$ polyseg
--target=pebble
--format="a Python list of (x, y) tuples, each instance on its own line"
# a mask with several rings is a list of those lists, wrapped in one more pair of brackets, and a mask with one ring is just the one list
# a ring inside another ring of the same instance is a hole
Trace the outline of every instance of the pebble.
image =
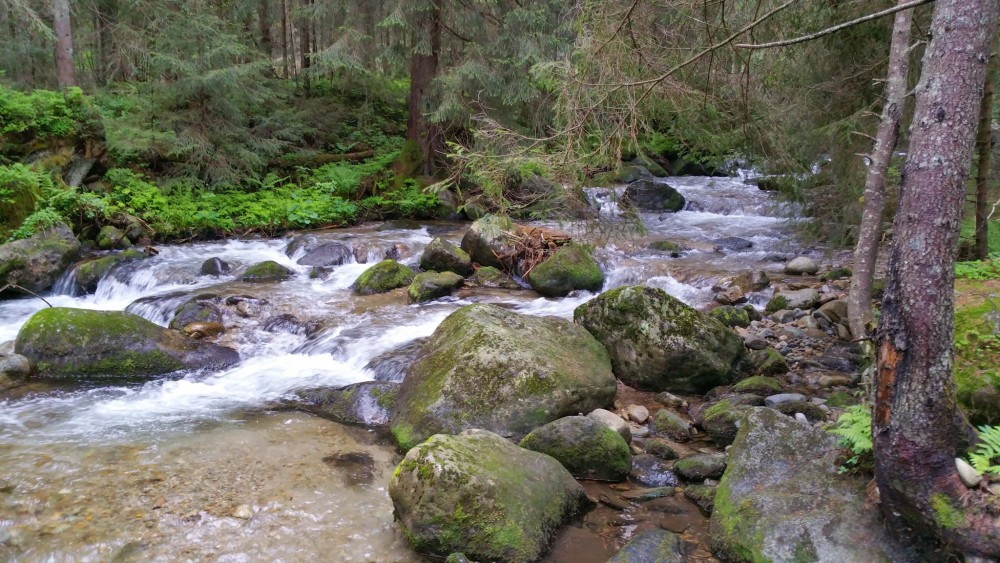
[(619, 416), (611, 412), (604, 409), (597, 409), (586, 415), (596, 422), (602, 423), (621, 435), (629, 443), (633, 436), (628, 423)]
[(767, 341), (763, 337), (756, 335), (749, 335), (744, 339), (745, 345), (748, 349), (755, 350), (764, 350), (767, 346)]
[(648, 420), (649, 416), (649, 412), (647, 408), (640, 405), (630, 404), (626, 409), (629, 419), (637, 423), (642, 424)]
[(808, 424), (809, 422), (806, 416), (802, 413), (795, 413), (795, 419), (799, 422)]
[(635, 438), (644, 438), (650, 435), (650, 431), (648, 426), (637, 426), (631, 428), (632, 436)]
[(239, 519), (248, 520), (253, 517), (253, 512), (249, 505), (243, 504), (236, 507), (233, 512), (232, 516)]
[(964, 460), (960, 458), (955, 458), (956, 468), (963, 483), (970, 488), (975, 487), (982, 481), (982, 475)]
[(807, 399), (804, 395), (796, 393), (782, 393), (769, 396), (765, 398), (765, 406), (770, 407), (783, 403), (797, 401), (804, 401)]

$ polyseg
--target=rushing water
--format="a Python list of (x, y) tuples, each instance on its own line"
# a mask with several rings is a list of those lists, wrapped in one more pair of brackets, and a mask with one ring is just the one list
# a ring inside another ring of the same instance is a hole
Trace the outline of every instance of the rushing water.
[[(349, 262), (316, 279), (284, 252), (290, 239), (244, 240), (159, 247), (156, 256), (121, 269), (101, 281), (94, 295), (71, 296), (71, 272), (47, 300), (56, 306), (131, 311), (165, 327), (176, 307), (196, 294), (250, 295), (267, 300), (257, 315), (244, 317), (226, 311), (227, 334), (219, 342), (238, 349), (242, 362), (218, 373), (193, 372), (145, 383), (62, 387), (33, 384), (0, 399), (0, 553), (12, 560), (280, 560), (403, 561), (416, 559), (394, 528), (385, 483), (397, 456), (366, 432), (301, 414), (267, 410), (295, 390), (320, 386), (341, 386), (374, 378), (365, 366), (374, 356), (430, 334), (451, 311), (471, 302), (497, 302), (526, 314), (571, 317), (573, 309), (595, 295), (585, 292), (562, 299), (545, 299), (532, 292), (466, 289), (451, 297), (420, 305), (409, 305), (399, 292), (366, 297), (354, 296), (349, 286), (364, 270), (391, 251), (413, 266), (434, 235), (459, 241), (465, 225), (435, 224), (414, 228), (380, 228), (376, 225), (314, 233), (320, 240), (348, 243), (366, 263)], [(670, 182), (689, 199), (688, 209), (675, 214), (645, 214), (646, 235), (609, 241), (597, 253), (608, 277), (605, 289), (634, 283), (658, 287), (696, 307), (710, 303), (712, 284), (723, 276), (752, 268), (775, 271), (781, 268), (775, 256), (795, 251), (768, 195), (736, 178), (672, 178)], [(290, 280), (274, 284), (244, 284), (231, 275), (218, 278), (198, 275), (203, 260), (216, 256), (234, 265), (234, 273), (253, 263), (273, 259), (297, 272)], [(23, 322), (44, 305), (39, 299), (0, 301), (0, 342), (14, 339)], [(264, 330), (263, 321), (278, 314), (291, 314), (322, 327), (307, 334)], [(690, 249), (677, 259), (644, 248), (651, 240), (670, 239)], [(714, 240), (736, 236), (754, 244), (748, 251), (715, 252)], [(337, 453), (356, 455), (373, 463), (358, 480), (356, 468), (338, 466)], [(614, 207), (606, 192), (594, 194), (608, 210)]]

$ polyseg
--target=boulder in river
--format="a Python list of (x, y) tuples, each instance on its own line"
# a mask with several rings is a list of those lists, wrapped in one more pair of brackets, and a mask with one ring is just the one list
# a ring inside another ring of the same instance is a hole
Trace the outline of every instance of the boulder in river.
[(686, 203), (685, 198), (675, 189), (665, 183), (646, 179), (640, 179), (628, 185), (624, 192), (624, 198), (633, 204), (639, 209), (647, 211), (674, 212), (682, 210)]
[(298, 399), (297, 406), (306, 411), (342, 424), (371, 427), (388, 425), (392, 409), (395, 403), (399, 387), (399, 383), (369, 381), (358, 383), (335, 389), (327, 388), (310, 389), (297, 392)]
[(96, 240), (98, 248), (103, 250), (126, 249), (131, 247), (132, 243), (125, 234), (119, 229), (111, 225), (106, 225), (100, 230)]
[(692, 481), (700, 482), (706, 479), (717, 479), (721, 477), (725, 470), (727, 462), (727, 458), (725, 453), (709, 453), (707, 454), (696, 454), (685, 457), (675, 462), (674, 471), (683, 478)]
[(582, 245), (571, 243), (562, 246), (551, 256), (533, 268), (527, 276), (527, 280), (539, 294), (549, 297), (562, 297), (574, 290), (585, 290), (595, 292), (600, 290), (604, 282), (604, 274), (587, 249)]
[(516, 229), (515, 224), (508, 218), (496, 215), (488, 215), (475, 220), (465, 234), (461, 242), (461, 249), (468, 253), (472, 261), (483, 266), (490, 266), (502, 269), (506, 267), (497, 257), (509, 254), (513, 251), (513, 241)]
[(442, 272), (430, 272), (420, 272), (415, 276), (408, 289), (408, 295), (411, 302), (418, 303), (428, 301), (449, 295), (464, 284), (464, 278), (460, 275), (450, 271)]
[(819, 271), (819, 267), (816, 262), (807, 257), (801, 256), (791, 260), (785, 265), (784, 272), (791, 275), (814, 275)]
[(914, 561), (922, 559), (905, 551), (886, 530), (877, 511), (867, 505), (866, 478), (837, 473), (842, 450), (836, 436), (765, 408), (751, 408), (742, 420), (728, 457), (728, 467), (717, 489), (711, 523), (712, 546), (726, 559), (744, 561), (831, 561), (844, 562), (893, 561)]
[(395, 470), (388, 487), (397, 517), (410, 544), (416, 552), (443, 557), (459, 551), (473, 561), (499, 561), (522, 563), (539, 560), (546, 551), (560, 527), (588, 504), (586, 493), (565, 468), (550, 456), (520, 448), (504, 438), (483, 430), (473, 429), (454, 436), (439, 434), (411, 449)]
[(144, 260), (151, 256), (134, 248), (113, 254), (78, 265), (75, 272), (75, 281), (76, 289), (82, 293), (91, 294), (95, 292), (100, 281), (110, 275), (114, 270), (120, 266)]
[(200, 269), (200, 275), (207, 276), (221, 276), (231, 271), (231, 265), (218, 257), (212, 257), (203, 262)]
[(353, 258), (353, 253), (352, 249), (342, 243), (334, 242), (329, 242), (314, 247), (306, 251), (304, 255), (296, 261), (301, 265), (313, 266), (322, 268), (341, 265), (349, 261)]
[(413, 281), (415, 274), (412, 269), (391, 259), (387, 259), (376, 264), (361, 274), (356, 280), (352, 286), (356, 293), (362, 295), (370, 295), (387, 292), (408, 285)]
[(615, 374), (626, 384), (640, 389), (703, 393), (715, 386), (732, 382), (744, 362), (745, 348), (742, 338), (718, 321), (695, 310), (659, 289), (642, 286), (630, 286), (610, 290), (574, 310), (574, 320), (597, 338), (609, 350)]
[(614, 430), (602, 423), (585, 416), (571, 416), (561, 418), (533, 430), (519, 443), (520, 447), (546, 454), (556, 459), (576, 478), (606, 481), (620, 481), (625, 479), (631, 469), (631, 452), (625, 439)]
[(606, 563), (683, 563), (689, 560), (687, 557), (690, 550), (677, 534), (662, 529), (651, 529), (636, 536), (626, 543), (616, 555)]
[(0, 352), (0, 392), (23, 384), (32, 372), (32, 366), (29, 360), (25, 356), (11, 352), (11, 354)]
[(483, 266), (476, 270), (473, 276), (473, 280), (478, 286), (483, 287), (518, 290), (523, 288), (512, 277), (494, 267), (488, 266)]
[(589, 411), (610, 405), (617, 391), (607, 352), (587, 331), (563, 319), (522, 315), (494, 305), (475, 304), (459, 308), (442, 322), (424, 346), (424, 352), (410, 368), (402, 385), (391, 431), (403, 451), (436, 433), (456, 433), (469, 428), (483, 428), (518, 441), (536, 427), (565, 416)]
[(419, 355), (427, 338), (420, 338), (406, 344), (378, 355), (365, 365), (365, 369), (373, 373), (375, 381), (386, 382), (402, 382), (405, 376), (406, 371)]
[(27, 239), (19, 240), (0, 245), (0, 287), (12, 284), (37, 293), (50, 289), (69, 265), (79, 257), (81, 246), (71, 231), (65, 224), (59, 224)]
[(710, 311), (710, 316), (718, 320), (727, 327), (749, 327), (751, 323), (749, 313), (745, 308), (728, 305), (723, 305)]
[(192, 323), (201, 322), (222, 323), (223, 319), (222, 313), (218, 306), (213, 302), (214, 297), (196, 296), (177, 308), (173, 317), (169, 323), (168, 327), (176, 330), (180, 330)]
[(453, 272), (464, 277), (472, 274), (472, 260), (468, 253), (445, 239), (438, 237), (428, 244), (423, 253), (420, 260), (420, 267), (425, 271)]
[(159, 375), (185, 369), (224, 368), (239, 362), (239, 355), (235, 350), (202, 341), (189, 339), (177, 331), (162, 328), (136, 315), (124, 312), (87, 310), (68, 308), (46, 308), (33, 315), (20, 330), (15, 345), (16, 352), (26, 357), (36, 366), (37, 374), (42, 377), (91, 379), (116, 377), (129, 378)]
[(293, 273), (290, 269), (274, 261), (267, 260), (253, 265), (247, 268), (239, 277), (239, 281), (255, 283), (262, 283), (282, 281), (291, 277)]

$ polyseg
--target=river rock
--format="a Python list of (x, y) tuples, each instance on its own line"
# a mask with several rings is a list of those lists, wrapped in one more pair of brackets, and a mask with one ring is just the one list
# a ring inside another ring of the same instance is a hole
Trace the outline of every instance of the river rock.
[(217, 277), (229, 273), (232, 269), (229, 263), (217, 257), (212, 257), (203, 262), (200, 268), (200, 275), (205, 276), (213, 276)]
[(718, 487), (711, 522), (711, 543), (724, 559), (746, 561), (827, 561), (836, 562), (913, 561), (922, 559), (904, 551), (886, 531), (877, 511), (867, 506), (866, 477), (837, 474), (842, 451), (837, 437), (823, 430), (801, 424), (770, 409), (755, 408), (748, 411), (729, 453), (727, 469)]
[(607, 426), (619, 434), (627, 442), (632, 442), (632, 434), (629, 423), (613, 412), (603, 409), (596, 409), (586, 415), (592, 419)]
[(222, 313), (218, 306), (214, 304), (210, 298), (205, 298), (200, 296), (196, 296), (176, 309), (174, 316), (169, 323), (168, 327), (172, 329), (179, 330), (192, 323), (199, 322), (204, 322), (221, 323), (223, 319)]
[(841, 299), (837, 299), (828, 302), (819, 307), (818, 312), (822, 313), (828, 317), (832, 323), (846, 322), (848, 318), (848, 305), (846, 301)]
[(756, 395), (764, 397), (781, 393), (783, 388), (780, 382), (776, 378), (765, 376), (753, 376), (739, 382), (732, 387), (731, 391), (735, 393), (744, 393)]
[(632, 457), (632, 467), (629, 475), (630, 479), (642, 485), (649, 487), (672, 487), (677, 486), (679, 482), (675, 474), (671, 471), (669, 462), (653, 455), (649, 454), (640, 454)]
[(737, 307), (729, 305), (724, 305), (711, 310), (709, 314), (712, 318), (719, 320), (722, 324), (728, 327), (749, 327), (751, 322), (748, 312), (741, 307)]
[(399, 388), (399, 383), (369, 381), (358, 383), (335, 389), (327, 388), (310, 389), (298, 391), (296, 405), (306, 411), (342, 424), (370, 427), (384, 426), (389, 423)]
[[(732, 443), (735, 438), (743, 411), (747, 406), (741, 398), (745, 395), (738, 395), (733, 397), (724, 398), (710, 405), (702, 411), (700, 425), (705, 432), (717, 445), (724, 447)], [(752, 395), (746, 395), (759, 404), (760, 398)]]
[(398, 383), (403, 381), (407, 369), (413, 364), (420, 353), (427, 338), (420, 338), (377, 356), (365, 364), (365, 369), (370, 371), (376, 381), (394, 382)]
[(653, 529), (639, 534), (626, 543), (616, 555), (606, 563), (684, 563), (687, 559), (689, 549), (677, 534), (662, 529)]
[(784, 270), (785, 273), (791, 275), (800, 275), (804, 274), (813, 275), (819, 271), (819, 266), (811, 259), (807, 257), (801, 256), (793, 259), (786, 263)]
[(690, 481), (702, 482), (706, 479), (717, 479), (722, 477), (727, 465), (726, 454), (722, 453), (712, 453), (708, 454), (696, 454), (682, 458), (674, 464), (674, 471), (682, 477)]
[(306, 251), (304, 255), (297, 260), (297, 264), (321, 268), (341, 265), (350, 261), (353, 257), (353, 253), (352, 249), (345, 245), (337, 242), (329, 242), (314, 247)]
[(220, 322), (213, 322), (199, 321), (186, 324), (181, 330), (182, 333), (189, 337), (197, 339), (204, 338), (212, 338), (220, 335), (225, 332), (225, 326)]
[(640, 166), (646, 169), (652, 176), (659, 177), (665, 177), (669, 176), (668, 171), (659, 163), (649, 158), (639, 155), (632, 159), (628, 164), (635, 166)]
[(403, 451), (436, 433), (456, 433), (469, 428), (483, 428), (518, 441), (536, 427), (565, 416), (589, 411), (609, 405), (616, 394), (616, 384), (606, 350), (581, 327), (559, 318), (521, 315), (495, 305), (475, 304), (459, 308), (440, 324), (424, 347), (425, 351), (409, 369), (400, 392), (392, 432)]
[(637, 208), (645, 211), (674, 212), (682, 210), (686, 203), (685, 198), (675, 189), (663, 182), (644, 179), (640, 179), (629, 184), (626, 188), (623, 195), (625, 200), (632, 203)]
[(774, 295), (765, 308), (767, 312), (772, 313), (783, 310), (804, 309), (809, 309), (816, 305), (819, 299), (819, 292), (815, 289), (809, 288), (792, 291), (785, 291), (778, 294)]
[(723, 237), (714, 240), (713, 242), (718, 249), (738, 252), (748, 250), (753, 247), (753, 243), (749, 240), (738, 237)]
[(285, 253), (288, 257), (293, 258), (298, 254), (304, 254), (310, 250), (320, 245), (320, 241), (315, 235), (309, 234), (305, 234), (296, 237), (291, 240), (286, 247)]
[(649, 412), (647, 408), (641, 405), (631, 404), (626, 407), (626, 411), (629, 420), (633, 421), (639, 424), (645, 424), (649, 417)]
[(438, 237), (428, 244), (423, 253), (420, 260), (420, 268), (427, 271), (448, 272), (453, 272), (463, 277), (469, 276), (472, 272), (472, 260), (468, 253), (450, 242)]
[(108, 276), (120, 266), (144, 260), (151, 256), (134, 248), (113, 254), (81, 264), (75, 269), (75, 286), (76, 290), (86, 294), (95, 293), (100, 281)]
[(667, 409), (661, 409), (654, 414), (651, 423), (652, 430), (658, 434), (666, 436), (676, 442), (688, 442), (691, 438), (691, 431), (690, 424), (678, 415)]
[(799, 415), (805, 417), (806, 421), (813, 423), (827, 421), (826, 411), (818, 405), (805, 401), (789, 401), (773, 405), (774, 409), (781, 413), (791, 417), (799, 418)]
[(645, 442), (644, 447), (645, 452), (664, 460), (674, 460), (679, 457), (677, 453), (669, 442), (660, 438), (650, 438)]
[(496, 268), (489, 266), (483, 266), (476, 270), (472, 280), (479, 286), (484, 287), (517, 290), (522, 289), (522, 286), (509, 276)]
[(782, 354), (773, 348), (768, 347), (763, 349), (752, 352), (751, 359), (752, 368), (754, 373), (761, 376), (771, 376), (780, 375), (788, 372), (789, 368), (786, 360)]
[(561, 247), (551, 256), (543, 262), (534, 267), (527, 276), (527, 280), (538, 293), (547, 297), (562, 297), (574, 290), (600, 291), (604, 281), (604, 275), (588, 250), (581, 245), (570, 243)]
[(518, 447), (504, 438), (483, 430), (471, 429), (456, 436), (436, 435), (410, 450), (394, 472), (388, 486), (397, 517), (412, 548), (420, 553), (443, 557), (456, 552), (464, 553), (470, 560), (520, 562), (536, 561), (545, 553), (558, 529), (588, 503), (586, 493), (567, 471), (552, 457)]
[(39, 376), (57, 378), (79, 378), (138, 377), (158, 375), (184, 369), (221, 369), (239, 362), (239, 354), (234, 350), (206, 342), (187, 338), (177, 331), (162, 328), (136, 315), (123, 312), (86, 310), (67, 308), (46, 308), (33, 315), (21, 329), (16, 340), (15, 350), (29, 359), (35, 366)]
[(773, 407), (779, 404), (787, 402), (799, 402), (806, 401), (806, 397), (804, 395), (797, 393), (779, 393), (781, 394), (776, 394), (765, 397), (764, 405), (768, 407)]
[(513, 238), (516, 226), (510, 219), (496, 215), (488, 215), (474, 221), (461, 240), (461, 249), (468, 253), (472, 261), (483, 266), (490, 266), (505, 270), (506, 266), (496, 257), (507, 255), (513, 252)]
[(628, 444), (624, 438), (606, 425), (585, 416), (572, 416), (561, 418), (533, 430), (519, 443), (520, 447), (550, 455), (562, 464), (575, 478), (605, 481), (620, 481), (625, 479), (631, 468), (631, 454)]
[(408, 295), (411, 302), (418, 303), (428, 301), (449, 295), (464, 284), (464, 278), (460, 275), (451, 271), (437, 272), (432, 271), (417, 273), (408, 289)]
[(715, 386), (733, 381), (744, 359), (745, 349), (741, 338), (718, 321), (700, 313), (659, 289), (640, 286), (613, 288), (574, 310), (574, 320), (588, 330), (608, 349), (616, 375), (626, 384), (640, 389), (703, 393)]
[(620, 167), (615, 178), (618, 182), (628, 184), (643, 179), (650, 179), (654, 176), (644, 164), (646, 163), (634, 163), (630, 165), (624, 165)]
[(29, 360), (25, 356), (14, 353), (0, 354), (0, 392), (23, 384), (30, 375), (32, 370), (32, 366)]
[(982, 474), (980, 473), (967, 462), (960, 458), (955, 458), (956, 469), (962, 481), (967, 487), (972, 488), (978, 486), (983, 478)]
[(770, 279), (766, 272), (759, 270), (755, 272), (746, 271), (734, 276), (721, 278), (711, 289), (719, 293), (714, 298), (717, 302), (727, 305), (734, 305), (746, 302), (748, 293), (762, 290), (770, 285)]
[(71, 231), (65, 224), (60, 224), (41, 232), (29, 238), (15, 241), (0, 245), (0, 288), (10, 284), (14, 284), (36, 293), (45, 291), (51, 288), (66, 268), (79, 257), (81, 246)]
[(261, 329), (267, 332), (274, 333), (282, 333), (293, 334), (301, 336), (312, 337), (319, 333), (322, 328), (321, 322), (313, 321), (304, 321), (291, 314), (281, 314), (268, 317), (261, 325)]
[(362, 273), (351, 286), (358, 295), (370, 295), (387, 292), (397, 288), (407, 286), (413, 281), (415, 274), (412, 269), (393, 260), (383, 260)]
[(274, 261), (263, 261), (247, 268), (239, 277), (239, 281), (245, 282), (258, 283), (275, 282), (284, 280), (289, 278), (293, 275), (293, 271)]
[(132, 243), (124, 233), (119, 229), (110, 225), (105, 225), (99, 232), (96, 240), (98, 248), (103, 250), (126, 249), (131, 247)]

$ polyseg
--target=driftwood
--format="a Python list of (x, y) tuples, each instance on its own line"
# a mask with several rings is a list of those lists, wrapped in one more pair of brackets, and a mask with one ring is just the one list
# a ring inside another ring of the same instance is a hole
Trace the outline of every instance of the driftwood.
[(569, 234), (562, 231), (540, 227), (531, 227), (520, 225), (515, 225), (515, 230), (510, 237), (510, 250), (498, 254), (494, 253), (497, 258), (511, 272), (519, 273), (523, 276), (527, 276), (533, 268), (544, 261), (560, 247), (570, 242), (572, 238)]

